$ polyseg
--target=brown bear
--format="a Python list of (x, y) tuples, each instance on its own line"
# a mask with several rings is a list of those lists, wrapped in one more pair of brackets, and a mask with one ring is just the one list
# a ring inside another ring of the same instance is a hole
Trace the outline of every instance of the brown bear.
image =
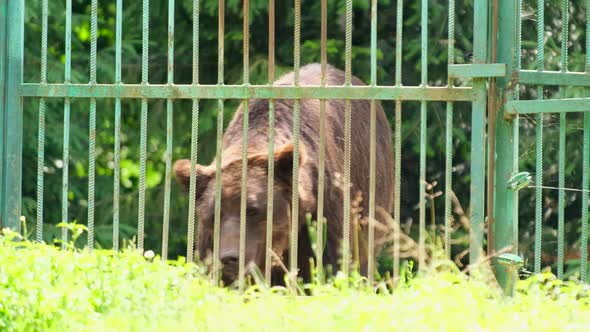
[[(245, 255), (246, 263), (254, 263), (263, 272), (265, 267), (265, 254), (268, 158), (269, 106), (268, 100), (252, 99), (249, 104), (246, 246)], [(226, 285), (237, 279), (239, 248), (239, 239), (243, 113), (241, 104), (225, 131), (222, 146), (221, 204), (219, 256), (222, 264), (222, 279)], [(340, 264), (343, 223), (343, 193), (342, 188), (344, 168), (345, 100), (326, 100), (324, 216), (326, 220), (327, 235), (323, 255), (324, 264), (336, 270)], [(306, 214), (311, 212), (312, 220), (316, 220), (320, 134), (320, 101), (300, 100), (300, 158), (298, 187), (299, 193), (298, 274), (306, 281), (310, 280), (310, 258), (314, 257), (306, 225)], [(293, 112), (294, 100), (275, 100), (274, 155), (269, 157), (274, 158), (273, 219), (272, 249), (283, 261), (284, 266), (289, 266), (289, 243), (292, 188), (293, 146)], [(370, 102), (366, 100), (351, 100), (351, 196), (358, 207), (352, 219), (360, 215), (362, 232), (366, 235), (369, 195)], [(393, 202), (393, 162), (390, 126), (380, 103), (376, 100), (376, 218), (378, 223), (386, 224), (385, 217), (380, 212), (391, 213)], [(196, 208), (199, 222), (196, 239), (196, 254), (202, 259), (212, 253), (215, 197), (215, 160), (208, 166), (196, 165)], [(310, 64), (300, 68), (300, 85), (305, 86), (320, 86), (321, 68), (319, 64)], [(190, 160), (185, 159), (176, 161), (174, 170), (177, 180), (188, 191), (190, 179)], [(328, 65), (327, 70), (327, 85), (342, 86), (345, 82), (344, 72)], [(294, 85), (294, 75), (292, 71), (276, 81), (275, 86)], [(376, 243), (375, 254), (379, 252), (385, 234), (382, 228), (376, 228), (375, 237)], [(280, 284), (283, 277), (282, 270), (273, 264), (272, 273), (273, 284)], [(360, 250), (359, 265), (362, 273), (366, 275), (367, 250)], [(352, 85), (365, 85), (358, 78), (352, 77)], [(353, 198), (359, 194), (362, 200), (356, 202)]]

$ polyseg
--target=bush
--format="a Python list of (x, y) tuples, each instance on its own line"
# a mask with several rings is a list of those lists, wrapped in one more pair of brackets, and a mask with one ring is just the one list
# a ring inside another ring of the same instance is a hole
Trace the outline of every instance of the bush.
[(160, 331), (172, 329), (206, 331), (294, 331), (317, 330), (321, 331), (432, 330), (471, 331), (477, 330), (502, 331), (517, 329), (522, 331), (587, 330), (590, 326), (590, 289), (573, 282), (556, 281), (551, 274), (534, 276), (520, 283), (515, 298), (504, 298), (499, 290), (485, 282), (453, 270), (443, 272), (430, 272), (401, 284), (392, 295), (378, 294), (362, 287), (341, 288), (338, 281), (324, 286), (310, 285), (314, 296), (300, 297), (280, 289), (250, 288), (243, 294), (211, 286), (198, 267), (181, 259), (164, 263), (157, 257), (142, 257), (131, 247), (118, 254), (105, 250), (60, 250), (53, 246), (20, 240), (18, 235), (5, 231), (0, 242), (0, 331)]

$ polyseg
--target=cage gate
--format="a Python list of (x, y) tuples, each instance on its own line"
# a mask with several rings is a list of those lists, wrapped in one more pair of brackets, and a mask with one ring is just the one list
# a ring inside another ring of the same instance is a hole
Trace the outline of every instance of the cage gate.
[[(419, 85), (402, 85), (404, 1), (396, 1), (395, 39), (395, 82), (391, 86), (377, 84), (377, 0), (370, 1), (370, 81), (367, 86), (352, 86), (353, 0), (347, 0), (345, 6), (345, 85), (326, 85), (328, 0), (321, 0), (321, 86), (306, 86), (300, 82), (299, 71), (301, 66), (301, 0), (293, 0), (293, 86), (275, 85), (275, 0), (268, 0), (268, 84), (250, 84), (250, 28), (249, 1), (243, 1), (243, 83), (224, 84), (225, 1), (218, 2), (217, 84), (201, 84), (199, 76), (199, 40), (200, 1), (192, 0), (192, 83), (177, 84), (174, 79), (175, 0), (168, 0), (168, 26), (166, 84), (150, 84), (149, 75), (150, 0), (141, 1), (141, 82), (136, 84), (122, 82), (123, 0), (116, 0), (114, 83), (97, 83), (98, 0), (90, 0), (90, 37), (89, 83), (72, 83), (72, 0), (65, 0), (64, 82), (48, 83), (48, 1), (0, 0), (0, 216), (3, 226), (19, 230), (23, 200), (23, 167), (31, 167), (23, 160), (23, 104), (25, 100), (38, 100), (36, 240), (43, 240), (45, 174), (45, 125), (48, 100), (63, 100), (63, 167), (61, 221), (72, 221), (76, 216), (68, 215), (71, 101), (82, 100), (89, 105), (87, 226), (89, 249), (94, 247), (97, 100), (114, 100), (113, 191), (112, 227), (113, 250), (120, 250), (121, 117), (125, 116), (122, 100), (139, 100), (141, 103), (138, 201), (137, 247), (144, 251), (149, 100), (166, 100), (166, 151), (161, 256), (167, 258), (171, 211), (174, 100), (192, 100), (191, 160), (186, 259), (193, 260), (196, 230), (196, 183), (200, 104), (203, 100), (217, 100), (212, 279), (219, 280), (222, 180), (220, 172), (223, 162), (224, 100), (268, 99), (269, 117), (269, 153), (270, 156), (277, 147), (274, 142), (275, 100), (293, 100), (293, 191), (291, 203), (290, 271), (297, 271), (300, 100), (319, 99), (320, 135), (316, 219), (316, 245), (323, 248), (326, 100), (345, 99), (343, 202), (343, 253), (351, 253), (351, 100), (371, 100), (370, 174), (369, 174), (368, 248), (375, 242), (375, 101), (394, 101), (394, 181), (393, 238), (400, 240), (402, 105), (406, 102), (419, 102), (419, 234), (418, 234), (418, 268), (426, 267), (426, 159), (428, 102), (446, 102), (444, 183), (444, 255), (451, 258), (454, 103), (471, 102), (469, 260), (472, 265), (485, 258), (485, 254), (495, 257), (495, 271), (502, 285), (517, 277), (503, 253), (518, 254), (519, 191), (529, 187), (530, 175), (519, 168), (519, 119), (526, 114), (536, 116), (534, 273), (541, 270), (542, 225), (543, 226), (543, 114), (559, 112), (558, 277), (564, 274), (566, 112), (583, 112), (583, 177), (581, 191), (580, 279), (588, 281), (588, 190), (590, 170), (590, 100), (588, 97), (565, 98), (565, 86), (590, 87), (590, 26), (586, 24), (585, 71), (568, 71), (568, 21), (571, 3), (563, 0), (561, 71), (544, 71), (545, 1), (537, 0), (537, 70), (521, 69), (522, 0), (473, 0), (473, 57), (470, 64), (455, 64), (455, 0), (448, 0), (448, 84), (436, 87), (428, 80), (429, 0), (420, 1), (420, 50), (421, 50)], [(24, 82), (25, 12), (30, 5), (41, 14), (40, 72), (39, 82)], [(245, 102), (241, 150), (239, 287), (244, 288), (246, 272), (245, 246), (246, 246), (247, 194), (248, 103)], [(266, 241), (264, 279), (269, 283), (273, 218), (274, 158), (268, 158)], [(394, 240), (392, 273), (396, 279), (400, 274), (400, 243)], [(521, 100), (519, 91), (522, 86), (538, 87), (537, 100)], [(560, 98), (543, 100), (543, 86), (560, 86)], [(376, 252), (368, 249), (368, 279), (373, 282)], [(342, 255), (341, 271), (347, 276), (351, 268), (351, 254)], [(321, 277), (324, 272), (322, 255), (316, 255), (317, 273)], [(470, 80), (470, 86), (456, 86), (455, 80)], [(485, 227), (487, 219), (487, 249), (484, 250)], [(69, 239), (64, 227), (61, 236), (64, 243)], [(586, 1), (586, 22), (590, 12)]]

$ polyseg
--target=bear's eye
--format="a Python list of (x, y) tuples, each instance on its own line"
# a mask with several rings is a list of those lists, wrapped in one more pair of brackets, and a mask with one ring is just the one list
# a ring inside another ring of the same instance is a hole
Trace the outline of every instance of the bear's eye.
[(252, 217), (257, 215), (258, 213), (259, 212), (255, 209), (253, 208), (249, 208), (249, 206), (246, 211), (246, 215), (249, 217)]

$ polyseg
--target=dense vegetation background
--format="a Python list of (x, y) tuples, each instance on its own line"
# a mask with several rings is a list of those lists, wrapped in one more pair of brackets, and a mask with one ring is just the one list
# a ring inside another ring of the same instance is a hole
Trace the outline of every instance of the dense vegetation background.
[[(149, 102), (146, 225), (146, 247), (159, 251), (161, 244), (164, 192), (166, 113), (164, 99)], [(114, 100), (99, 100), (97, 116), (96, 233), (97, 245), (111, 248), (113, 191)], [(139, 171), (140, 100), (123, 100), (121, 154), (121, 237), (129, 238), (136, 234)], [(46, 120), (44, 215), (45, 220), (44, 238), (50, 242), (58, 233), (55, 224), (61, 221), (61, 198), (63, 131), (63, 100), (50, 100)], [(86, 224), (87, 214), (88, 124), (89, 102), (85, 99), (73, 100), (70, 133), (69, 217)], [(402, 206), (406, 213), (402, 222), (405, 231), (416, 232), (418, 209), (419, 120), (418, 103), (408, 102), (404, 104), (402, 140)], [(454, 119), (453, 183), (456, 198), (454, 218), (464, 220), (469, 216), (469, 165), (471, 109), (469, 103), (457, 103)], [(25, 138), (23, 152), (23, 212), (31, 226), (35, 223), (38, 99), (26, 99), (25, 104)], [(430, 85), (446, 85), (448, 2), (429, 0), (428, 76)], [(139, 84), (141, 75), (142, 1), (123, 1), (123, 82)], [(395, 77), (396, 1), (378, 0), (378, 85), (392, 85)], [(164, 83), (166, 79), (167, 45), (167, 0), (151, 0), (150, 4), (149, 59), (149, 83)], [(404, 86), (418, 85), (420, 77), (420, 1), (407, 1), (404, 5), (402, 77)], [(72, 83), (89, 82), (90, 29), (90, 0), (73, 0)], [(266, 0), (251, 0), (250, 74), (252, 84), (267, 83), (268, 5)], [(200, 82), (213, 85), (217, 80), (217, 1), (200, 1)], [(225, 82), (230, 84), (242, 83), (242, 1), (228, 0), (226, 4), (225, 31)], [(113, 83), (115, 72), (115, 1), (98, 1), (98, 83)], [(175, 10), (176, 20), (174, 77), (177, 84), (191, 82), (192, 54), (192, 0), (177, 0)], [(432, 191), (442, 190), (444, 186), (444, 153), (445, 103), (429, 103), (428, 127), (427, 182), (439, 184)], [(49, 5), (48, 83), (64, 82), (65, 1), (51, 1)], [(370, 74), (370, 16), (368, 0), (354, 1), (354, 19), (352, 65), (353, 74), (368, 82)], [(39, 0), (27, 0), (26, 4), (25, 47), (25, 82), (38, 82), (40, 77), (40, 44), (41, 5)], [(276, 18), (276, 50), (277, 74), (290, 70), (293, 64), (293, 1), (277, 1)], [(320, 61), (320, 1), (302, 0), (301, 64)], [(545, 69), (558, 70), (561, 41), (561, 19), (560, 0), (547, 0), (545, 11)], [(582, 153), (581, 148), (582, 127), (580, 115), (568, 115), (568, 135), (566, 188), (581, 188)], [(570, 1), (569, 70), (584, 71), (585, 9), (580, 1)], [(328, 1), (329, 10), (328, 35), (328, 62), (344, 69), (344, 0)], [(187, 200), (174, 182), (172, 188), (170, 247), (172, 255), (182, 254), (186, 251)], [(199, 163), (208, 164), (215, 154), (216, 102), (203, 100), (199, 117)], [(173, 159), (186, 158), (190, 155), (191, 103), (177, 100), (174, 104)], [(456, 63), (464, 63), (472, 49), (473, 19), (473, 0), (457, 0)], [(558, 115), (550, 115), (545, 118), (544, 184), (557, 187)], [(544, 190), (544, 253), (548, 263), (553, 263), (556, 255), (557, 190)], [(530, 188), (520, 191), (520, 251), (528, 258), (532, 258), (534, 191)], [(536, 7), (535, 1), (525, 0), (524, 4), (523, 37), (523, 68), (535, 69)], [(566, 213), (568, 252), (577, 253), (581, 224), (581, 192), (568, 191)], [(521, 169), (534, 173), (534, 119), (525, 117), (521, 119)], [(453, 257), (461, 257), (468, 244), (468, 230), (457, 221), (454, 234)], [(433, 203), (437, 226), (444, 223), (443, 196), (427, 203), (429, 210)], [(229, 121), (237, 103), (228, 100), (223, 121)], [(391, 120), (393, 115), (393, 103), (387, 102), (383, 105)], [(579, 96), (583, 91), (569, 88), (568, 96)], [(531, 88), (523, 91), (523, 98), (535, 97)], [(545, 97), (551, 97), (557, 91), (548, 89)], [(389, 269), (389, 262), (385, 261), (382, 267)]]

